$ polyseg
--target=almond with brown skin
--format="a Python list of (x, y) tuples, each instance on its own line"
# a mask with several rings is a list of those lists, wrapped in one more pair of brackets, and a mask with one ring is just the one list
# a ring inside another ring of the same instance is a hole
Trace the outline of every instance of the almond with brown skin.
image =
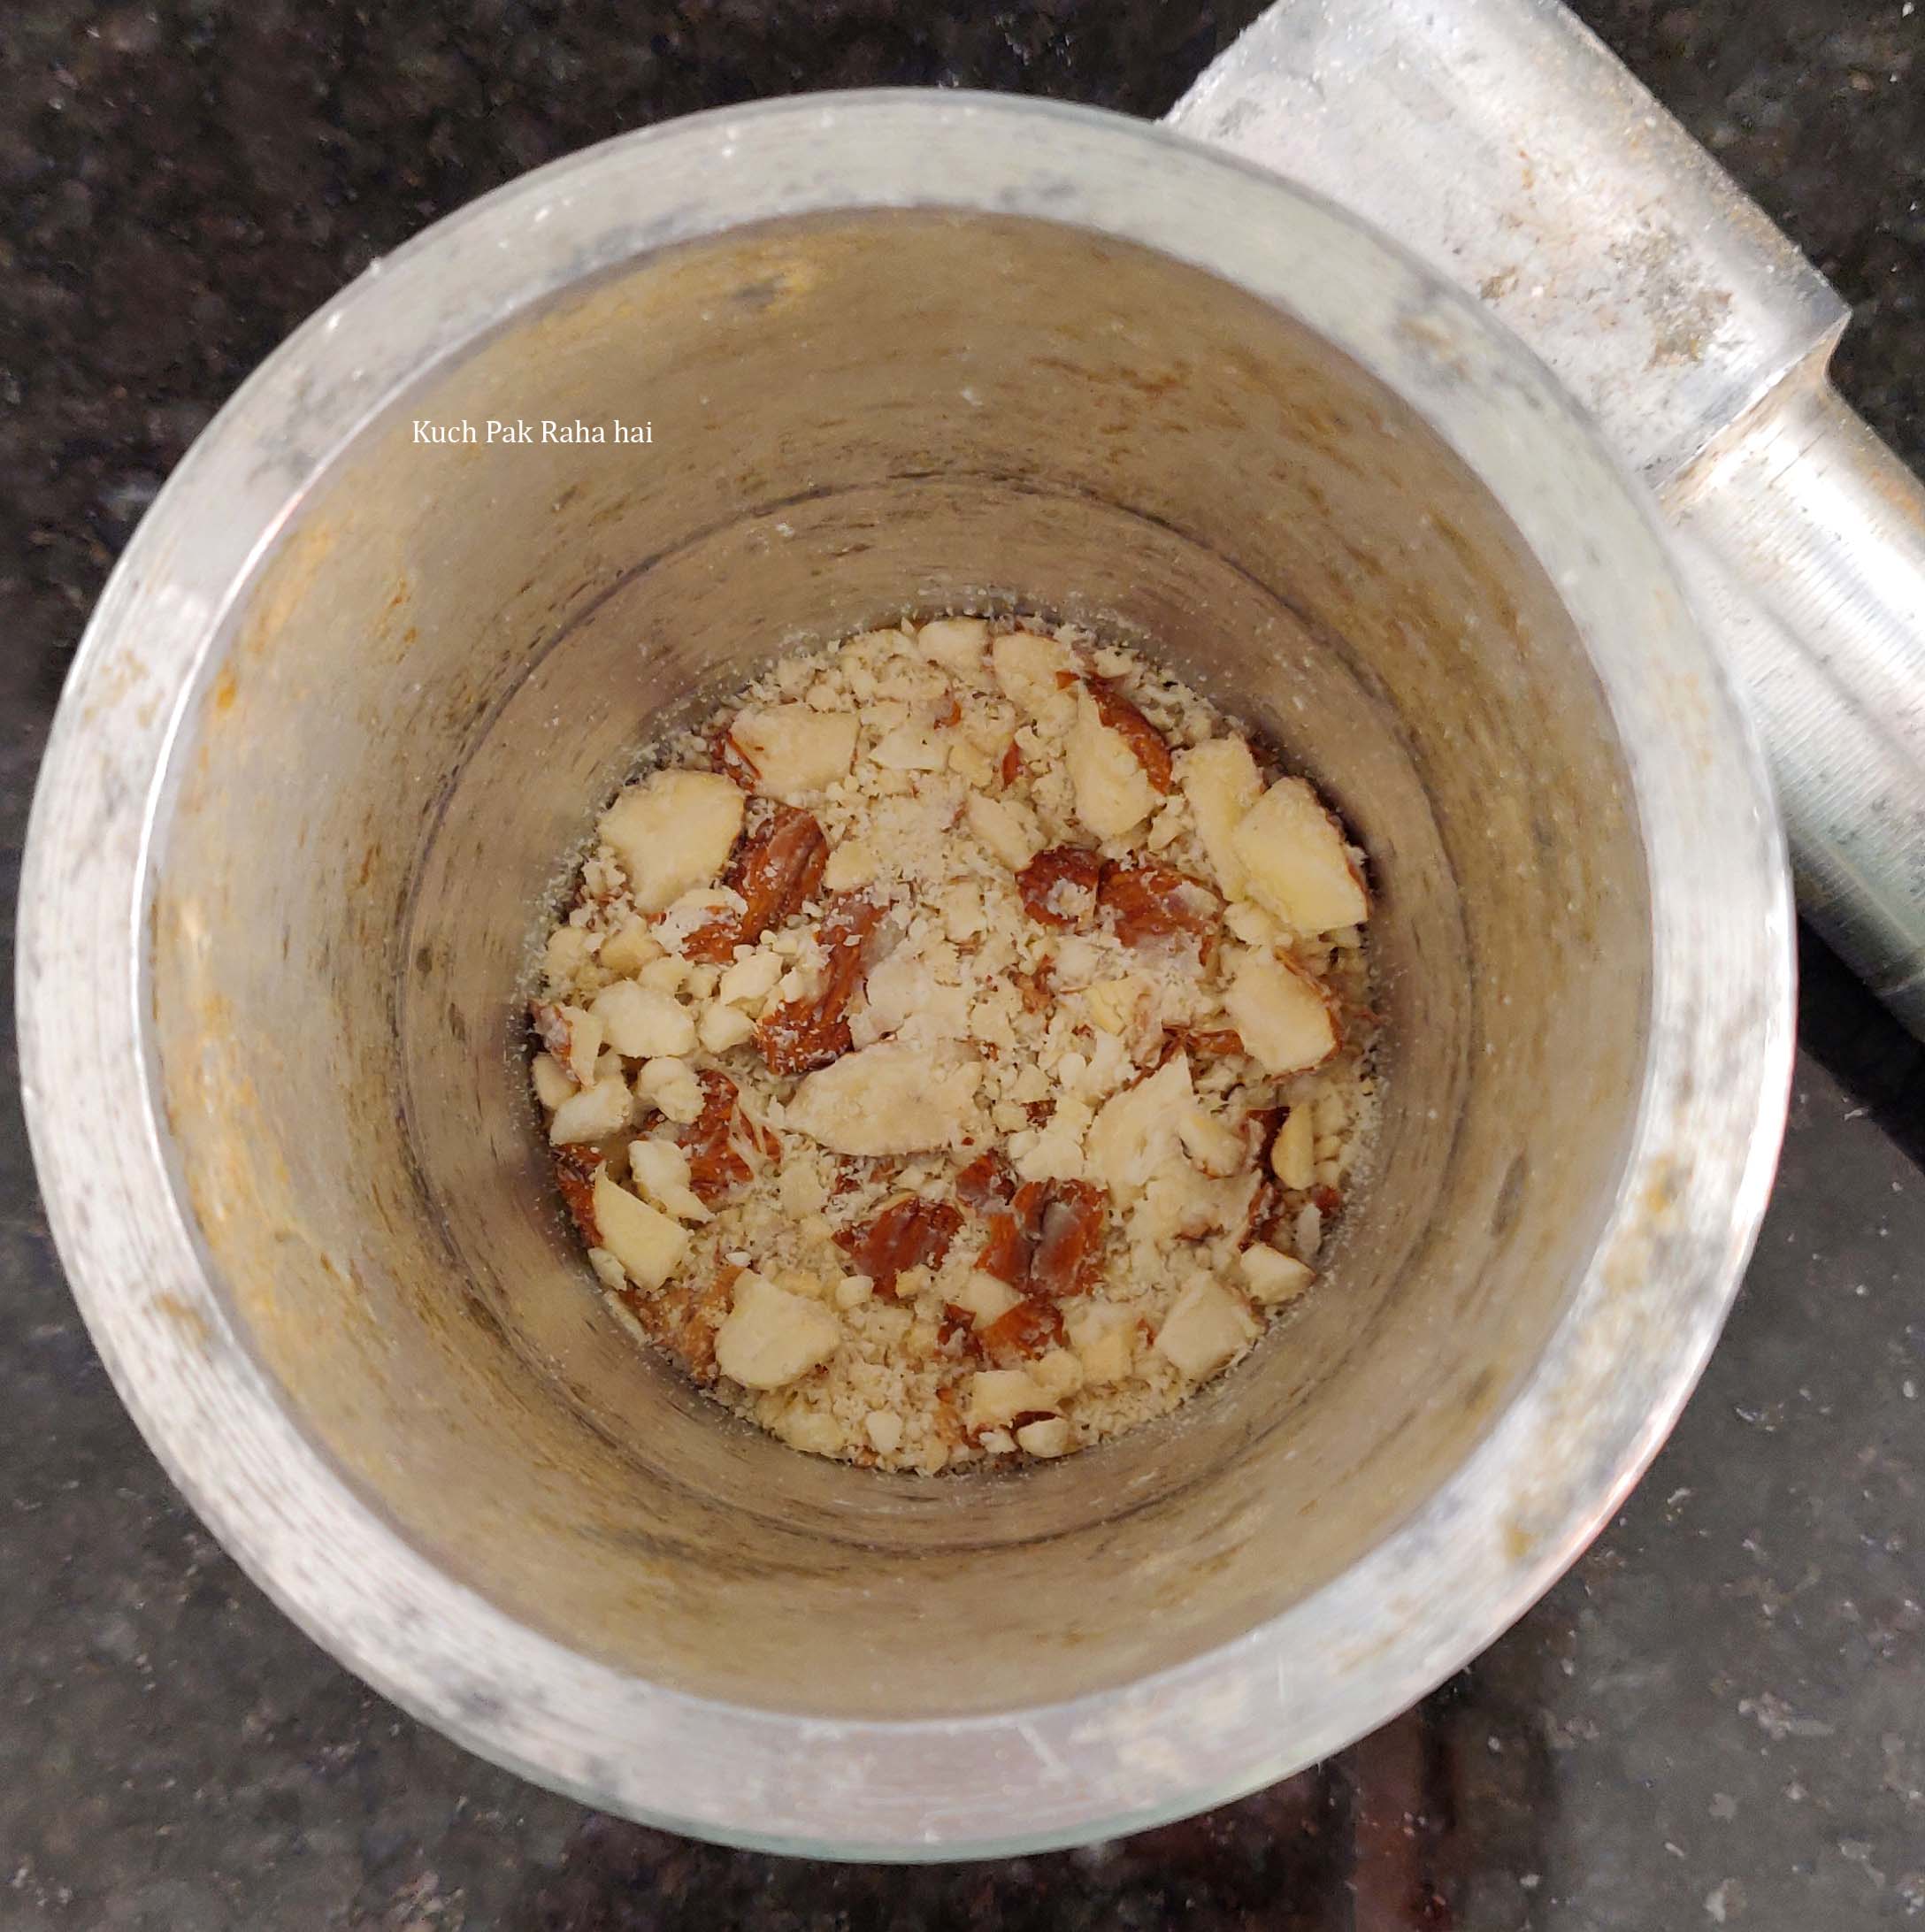
[(1141, 710), (1105, 679), (1092, 678), (1085, 682), (1102, 724), (1122, 737), (1139, 763), (1153, 789), (1161, 795), (1170, 794), (1173, 783), (1173, 763), (1170, 746)]
[(711, 1385), (718, 1376), (715, 1352), (715, 1336), (728, 1315), (733, 1282), (745, 1271), (740, 1266), (721, 1261), (718, 1256), (716, 1272), (702, 1282), (672, 1282), (653, 1295), (627, 1288), (620, 1298), (649, 1338), (681, 1364), (700, 1386)]
[(1098, 893), (1099, 907), (1111, 918), (1117, 938), (1127, 947), (1140, 948), (1177, 942), (1194, 947), (1200, 959), (1207, 962), (1214, 953), (1221, 930), (1222, 901), (1201, 882), (1154, 860), (1105, 863)]
[(953, 1304), (946, 1304), (937, 1329), (938, 1352), (952, 1358), (960, 1358), (972, 1352), (976, 1345), (973, 1318), (968, 1311)]
[(1016, 876), (1017, 889), (1026, 912), (1039, 923), (1062, 929), (1083, 929), (1093, 922), (1097, 910), (1103, 865), (1098, 853), (1084, 847), (1063, 845), (1040, 851)]
[(735, 740), (730, 725), (724, 725), (717, 730), (710, 740), (710, 755), (716, 769), (730, 778), (743, 792), (753, 794), (757, 790), (759, 773), (753, 761)]
[(1055, 1298), (1087, 1292), (1099, 1275), (1105, 1217), (1105, 1191), (1095, 1184), (1081, 1181), (1054, 1181), (1028, 1184), (1047, 1189), (1038, 1221), (1039, 1231), (1031, 1265), (1031, 1279), (1040, 1292)]
[(735, 1188), (747, 1184), (755, 1171), (754, 1156), (767, 1158), (779, 1152), (779, 1141), (741, 1112), (736, 1084), (718, 1070), (709, 1068), (697, 1076), (704, 1096), (702, 1114), (681, 1131), (679, 1141), (689, 1162), (689, 1188), (705, 1206), (713, 1207)]
[(826, 960), (820, 989), (813, 997), (788, 1001), (765, 1011), (756, 1024), (756, 1042), (766, 1063), (776, 1074), (803, 1073), (832, 1062), (851, 1046), (847, 1009), (865, 974), (867, 947), (884, 916), (886, 907), (863, 892), (840, 895), (831, 902), (817, 934)]
[(1261, 1239), (1268, 1239), (1281, 1204), (1281, 1194), (1275, 1183), (1266, 1179), (1253, 1192), (1243, 1227), (1238, 1238), (1237, 1246), (1239, 1250)]
[(877, 1293), (893, 1295), (900, 1275), (911, 1268), (924, 1266), (933, 1269), (940, 1264), (962, 1222), (962, 1213), (954, 1204), (930, 1200), (916, 1195), (903, 1195), (887, 1204), (865, 1224), (839, 1230), (833, 1238), (849, 1256), (853, 1269), (870, 1277)]
[(1006, 1160), (999, 1151), (993, 1149), (978, 1156), (959, 1172), (956, 1181), (957, 1196), (968, 1206), (980, 1211), (1009, 1202), (1016, 1192), (1016, 1181)]
[(566, 1208), (586, 1242), (592, 1247), (601, 1246), (601, 1232), (594, 1208), (594, 1178), (603, 1164), (603, 1155), (586, 1145), (564, 1145), (554, 1150), (557, 1185)]
[(982, 1330), (978, 1339), (987, 1359), (997, 1367), (1014, 1367), (1036, 1359), (1065, 1342), (1063, 1318), (1053, 1301), (1032, 1296), (1021, 1300)]
[(698, 962), (731, 963), (738, 946), (753, 946), (763, 934), (800, 911), (817, 890), (830, 854), (827, 842), (813, 814), (774, 802), (759, 817), (737, 850), (723, 882), (746, 902), (740, 914), (717, 914), (691, 933), (682, 947), (685, 957)]
[(1054, 998), (1052, 987), (1054, 960), (1046, 958), (1030, 973), (1015, 973), (1012, 977), (1025, 1012), (1033, 1014), (1047, 1011)]
[(1009, 1208), (989, 1215), (987, 1239), (975, 1266), (1011, 1286), (1053, 1298), (1080, 1294), (1092, 1287), (1099, 1269), (1105, 1217), (1106, 1191), (1096, 1184), (1071, 1179), (1028, 1182), (1017, 1190)]

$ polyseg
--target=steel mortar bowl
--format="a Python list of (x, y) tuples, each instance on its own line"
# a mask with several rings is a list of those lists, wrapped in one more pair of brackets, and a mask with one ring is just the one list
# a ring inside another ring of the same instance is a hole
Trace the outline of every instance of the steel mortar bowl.
[[(1047, 104), (943, 92), (778, 101), (626, 136), (511, 184), (369, 270), (250, 379), (170, 480), (104, 593), (64, 699), (36, 801), (23, 885), (19, 996), (25, 1094), (54, 1230), (89, 1325), (129, 1409), (211, 1528), (291, 1617), (384, 1693), (488, 1757), (610, 1810), (721, 1840), (846, 1857), (948, 1858), (1084, 1841), (1203, 1807), (1292, 1772), (1394, 1714), (1493, 1638), (1578, 1554), (1657, 1449), (1714, 1343), (1763, 1208), (1783, 1117), (1791, 1046), (1791, 911), (1777, 826), (1756, 746), (1642, 496), (1540, 366), (1477, 308), (1327, 203), (1145, 125)], [(525, 1080), (522, 993), (559, 871), (648, 733), (702, 707), (794, 640), (824, 640), (911, 608), (1033, 608), (1134, 636), (1268, 733), (1336, 799), (1370, 852), (1385, 1040), (1381, 1142), (1320, 1292), (1300, 1316), (1177, 1417), (1069, 1460), (1003, 1476), (899, 1478), (802, 1456), (730, 1419), (618, 1333), (557, 1213)], [(651, 443), (423, 444), (416, 423), (652, 424)]]

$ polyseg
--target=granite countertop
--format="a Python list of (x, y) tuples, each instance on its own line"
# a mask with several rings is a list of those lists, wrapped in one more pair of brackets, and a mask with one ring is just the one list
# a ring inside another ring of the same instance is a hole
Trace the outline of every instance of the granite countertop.
[[(309, 1644), (248, 1583), (178, 1499), (119, 1408), (65, 1289), (38, 1203), (12, 1079), (0, 1098), (0, 1927), (114, 1927), (170, 1932), (453, 1932), (681, 1928), (1229, 1928), (1584, 1932), (1735, 1925), (1834, 1931), (1925, 1920), (1925, 1083), (1921, 1051), (1808, 941), (1801, 1055), (1783, 1175), (1755, 1262), (1713, 1367), (1653, 1472), (1581, 1564), (1513, 1632), (1420, 1708), (1326, 1767), (1205, 1818), (1078, 1853), (920, 1871), (839, 1867), (726, 1852), (597, 1816), (472, 1759), (387, 1706)], [(35, 767), (66, 663), (108, 567), (169, 469), (244, 372), (335, 288), (429, 220), (531, 165), (610, 134), (691, 109), (800, 88), (906, 81), (1039, 91), (1155, 115), (1259, 6), (1145, 0), (900, 10), (887, 0), (170, 0), (157, 6), (12, 0), (0, 30), (0, 843), (13, 883)], [(1925, 463), (1925, 16), (1906, 0), (1580, 0), (1582, 12), (1752, 190), (1857, 305), (1839, 365), (1846, 392), (1915, 466)]]

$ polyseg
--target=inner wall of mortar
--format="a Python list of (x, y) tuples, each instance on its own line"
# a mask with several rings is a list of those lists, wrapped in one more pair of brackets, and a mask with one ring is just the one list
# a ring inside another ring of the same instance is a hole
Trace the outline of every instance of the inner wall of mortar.
[[(1554, 593), (1484, 490), (1407, 408), (1277, 310), (1150, 252), (1050, 224), (924, 212), (851, 216), (750, 231), (649, 257), (495, 336), (374, 426), (334, 466), (258, 573), (184, 743), (153, 921), (158, 1055), (183, 1189), (237, 1322), (313, 1438), (374, 1505), (454, 1575), (561, 1641), (662, 1683), (768, 1707), (894, 1718), (998, 1710), (1084, 1693), (1181, 1661), (1311, 1593), (1421, 1506), (1499, 1414), (1555, 1322), (1607, 1203), (1636, 1097), (1648, 955), (1642, 858), (1603, 702)], [(1055, 1465), (924, 1481), (806, 1458), (722, 1414), (621, 1332), (559, 1216), (526, 1078), (522, 1002), (533, 940), (595, 816), (653, 732), (693, 717), (777, 654), (901, 614), (955, 608), (1040, 610), (1137, 640), (1271, 739), (1335, 801), (1371, 854), (1386, 1051), (1378, 1158), (1312, 1304), (1174, 1419)], [(420, 446), (414, 421), (651, 422), (649, 445)]]

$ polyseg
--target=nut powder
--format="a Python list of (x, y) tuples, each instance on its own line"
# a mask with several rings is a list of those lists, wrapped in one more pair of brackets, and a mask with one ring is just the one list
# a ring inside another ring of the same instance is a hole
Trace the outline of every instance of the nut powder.
[(603, 816), (571, 910), (543, 950), (533, 1081), (547, 1117), (561, 1191), (603, 1286), (630, 1319), (717, 1399), (802, 1451), (914, 1472), (1070, 1453), (1167, 1412), (1239, 1359), (1306, 1289), (1358, 1169), (1373, 1113), (1362, 856), (1304, 780), (1282, 774), (1222, 713), (1139, 656), (1076, 628), (955, 616), (870, 632), (780, 663), (701, 728), (663, 744)]

